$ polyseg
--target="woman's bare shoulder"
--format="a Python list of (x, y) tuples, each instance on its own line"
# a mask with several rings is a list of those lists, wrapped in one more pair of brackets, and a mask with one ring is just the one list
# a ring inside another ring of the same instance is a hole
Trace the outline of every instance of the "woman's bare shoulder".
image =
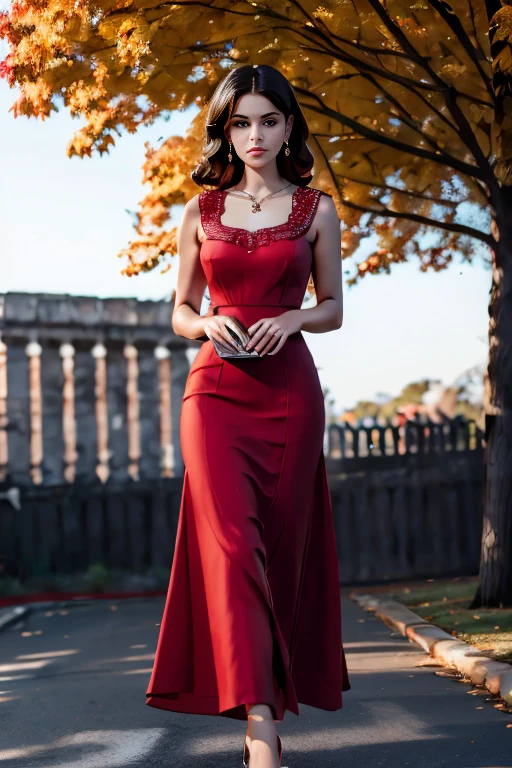
[(203, 193), (198, 193), (186, 201), (185, 207), (186, 211), (192, 213), (199, 213), (200, 209), (199, 202), (200, 195)]
[(315, 241), (320, 232), (327, 232), (331, 229), (339, 229), (339, 220), (335, 204), (332, 196), (320, 190), (315, 190), (321, 193), (318, 199), (318, 203), (313, 221), (312, 229)]
[(335, 207), (333, 197), (328, 193), (322, 190), (311, 187), (306, 187), (313, 192), (318, 193), (318, 204), (317, 208), (319, 212), (321, 217), (336, 208)]
[(337, 211), (333, 197), (329, 194), (320, 190), (317, 191), (321, 192), (318, 202), (318, 218), (326, 222), (327, 221), (334, 218), (338, 219)]
[(333, 197), (329, 194), (319, 189), (309, 188), (314, 191), (319, 193), (317, 210), (318, 212), (318, 218), (321, 219), (332, 217), (333, 212), (336, 212), (336, 208)]
[(188, 200), (185, 205), (185, 211), (190, 215), (194, 215), (198, 216), (200, 214), (201, 210), (200, 202), (205, 200), (209, 194), (211, 190), (202, 190)]

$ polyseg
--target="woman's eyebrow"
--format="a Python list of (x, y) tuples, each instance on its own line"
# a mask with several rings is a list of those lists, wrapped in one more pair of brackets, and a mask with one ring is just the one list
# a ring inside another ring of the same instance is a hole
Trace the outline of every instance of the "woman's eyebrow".
[[(276, 112), (270, 112), (265, 114), (261, 115), (261, 118), (265, 118), (270, 116), (273, 115), (278, 115), (278, 113)], [(232, 115), (232, 119), (235, 118), (240, 118), (249, 119), (248, 116), (243, 115), (239, 114), (234, 114), (236, 115)]]

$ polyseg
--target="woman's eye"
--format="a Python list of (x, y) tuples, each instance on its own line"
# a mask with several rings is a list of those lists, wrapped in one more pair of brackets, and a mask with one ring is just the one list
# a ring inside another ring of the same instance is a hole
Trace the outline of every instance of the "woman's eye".
[[(247, 124), (247, 121), (240, 120), (242, 121), (236, 121), (234, 124), (235, 127), (239, 127), (243, 124)], [(273, 125), (277, 124), (277, 121), (276, 121), (272, 119), (269, 119), (264, 122), (265, 123), (270, 123)]]

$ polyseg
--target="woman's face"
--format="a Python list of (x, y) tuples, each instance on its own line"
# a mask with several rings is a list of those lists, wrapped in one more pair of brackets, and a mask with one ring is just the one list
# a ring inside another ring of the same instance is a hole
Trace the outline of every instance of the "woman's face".
[[(234, 151), (243, 162), (250, 167), (261, 168), (275, 158), (283, 146), (283, 142), (288, 139), (291, 132), (293, 121), (293, 114), (286, 121), (284, 114), (277, 109), (266, 97), (260, 94), (244, 94), (238, 101), (234, 109), (233, 114), (225, 129), (228, 140), (232, 142)], [(248, 151), (257, 147), (263, 148), (265, 152), (255, 153)]]

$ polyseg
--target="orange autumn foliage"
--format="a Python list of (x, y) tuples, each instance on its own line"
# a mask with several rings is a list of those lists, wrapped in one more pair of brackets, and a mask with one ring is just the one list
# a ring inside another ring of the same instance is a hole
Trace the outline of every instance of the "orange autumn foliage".
[[(343, 225), (343, 257), (351, 256), (364, 238), (375, 232), (379, 245), (360, 265), (350, 283), (367, 273), (388, 272), (393, 264), (418, 256), (422, 269), (445, 269), (457, 251), (470, 261), (480, 242), (492, 248), (496, 240), (485, 217), (491, 185), (511, 184), (512, 130), (510, 111), (498, 122), (495, 115), (496, 77), (511, 74), (512, 7), (503, 7), (494, 17), (494, 44), (501, 46), (492, 61), (484, 0), (411, 2), (404, 0), (361, 0), (357, 4), (336, 0), (323, 3), (276, 1), (270, 5), (242, 0), (205, 0), (200, 4), (188, 0), (162, 5), (152, 0), (19, 0), (0, 16), (0, 36), (8, 40), (10, 51), (0, 66), (0, 74), (21, 91), (12, 108), (14, 114), (44, 118), (62, 106), (87, 122), (69, 141), (68, 155), (88, 156), (109, 151), (121, 126), (130, 131), (195, 104), (199, 110), (185, 136), (171, 136), (156, 149), (147, 145), (142, 179), (150, 187), (136, 215), (136, 237), (119, 255), (127, 259), (126, 274), (131, 275), (165, 264), (176, 252), (176, 229), (167, 229), (169, 209), (199, 192), (189, 175), (202, 153), (204, 108), (216, 85), (230, 67), (253, 61), (276, 65), (292, 82), (311, 129), (309, 145), (315, 156), (315, 185), (333, 195)], [(469, 224), (458, 214), (468, 202), (475, 210)], [(421, 242), (426, 232), (434, 236), (429, 244)]]

